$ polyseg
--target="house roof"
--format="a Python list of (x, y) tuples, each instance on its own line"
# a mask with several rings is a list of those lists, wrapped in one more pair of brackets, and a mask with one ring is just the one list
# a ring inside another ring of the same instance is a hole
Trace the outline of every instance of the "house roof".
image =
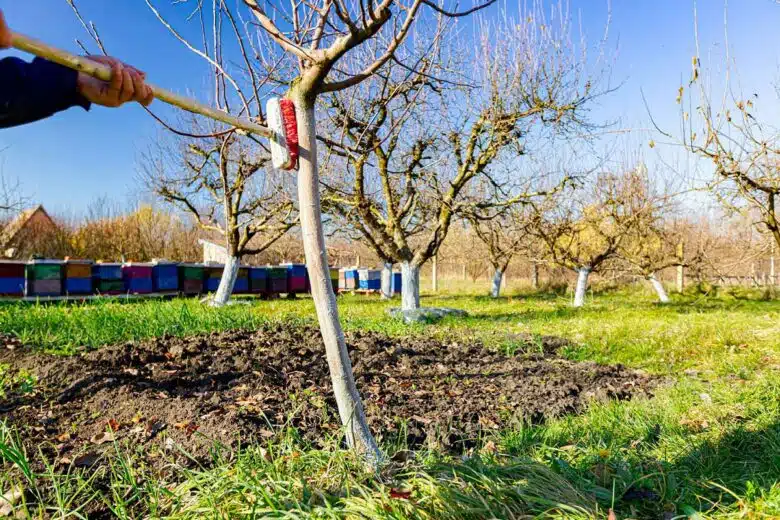
[(56, 224), (46, 211), (43, 206), (39, 204), (35, 207), (24, 210), (17, 215), (0, 233), (0, 247), (5, 247), (13, 241), (16, 237), (27, 225), (36, 214), (42, 214), (45, 218), (52, 226), (56, 226)]

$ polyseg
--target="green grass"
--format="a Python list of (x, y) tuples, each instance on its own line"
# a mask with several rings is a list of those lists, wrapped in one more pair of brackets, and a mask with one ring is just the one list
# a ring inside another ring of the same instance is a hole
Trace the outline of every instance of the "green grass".
[[(621, 518), (697, 517), (702, 518), (780, 518), (780, 302), (751, 291), (724, 291), (716, 295), (676, 295), (670, 305), (658, 306), (648, 292), (625, 290), (594, 295), (586, 309), (571, 310), (566, 297), (548, 293), (519, 293), (497, 301), (474, 294), (427, 297), (423, 304), (456, 307), (470, 311), (470, 318), (446, 320), (438, 325), (409, 327), (387, 317), (385, 311), (391, 304), (368, 297), (341, 297), (341, 315), (347, 329), (371, 329), (398, 336), (421, 333), (453, 338), (477, 337), (491, 347), (513, 350), (512, 334), (523, 333), (563, 336), (575, 342), (564, 353), (568, 358), (623, 364), (667, 377), (668, 382), (650, 399), (592, 405), (585, 413), (540, 425), (516, 427), (483, 440), (482, 447), (464, 458), (423, 451), (404, 464), (392, 463), (379, 475), (370, 474), (333, 439), (319, 450), (301, 443), (292, 432), (275, 443), (235, 453), (215, 451), (213, 464), (192, 470), (162, 459), (160, 466), (145, 467), (131, 450), (119, 445), (100, 475), (81, 472), (24, 474), (25, 460), (34, 454), (21, 454), (13, 432), (0, 427), (0, 457), (6, 460), (0, 472), (0, 493), (22, 485), (28, 497), (46, 497), (47, 511), (31, 505), (26, 511), (29, 516), (83, 514), (96, 504), (106, 504), (118, 518), (154, 517), (193, 518), (213, 517), (358, 518), (518, 518), (524, 515), (569, 518), (605, 518), (611, 506)], [(42, 306), (11, 304), (0, 306), (0, 329), (53, 353), (69, 354), (80, 349), (165, 334), (185, 334), (246, 327), (273, 320), (313, 321), (312, 302), (304, 298), (211, 309), (191, 300)], [(0, 386), (34, 384), (33, 380), (5, 381), (0, 366)], [(175, 478), (161, 476), (159, 467), (171, 469)], [(385, 446), (390, 455), (404, 446)]]

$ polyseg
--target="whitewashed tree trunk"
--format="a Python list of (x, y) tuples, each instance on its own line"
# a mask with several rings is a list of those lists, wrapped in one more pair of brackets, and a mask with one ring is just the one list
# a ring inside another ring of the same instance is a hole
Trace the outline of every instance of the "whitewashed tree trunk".
[(392, 283), (393, 279), (392, 274), (392, 263), (384, 263), (381, 275), (381, 299), (393, 299), (393, 288)]
[(539, 289), (539, 267), (537, 263), (533, 261), (532, 266), (532, 287), (535, 291)]
[(237, 277), (239, 269), (239, 258), (232, 256), (227, 256), (223, 271), (217, 291), (212, 300), (211, 305), (218, 307), (226, 305), (230, 299)]
[(586, 293), (588, 285), (588, 281), (591, 270), (589, 267), (583, 267), (578, 270), (578, 276), (573, 306), (578, 308), (584, 306)]
[(298, 190), (301, 230), (312, 295), (324, 344), (335, 397), (348, 444), (364, 455), (369, 463), (375, 467), (379, 464), (382, 456), (368, 426), (361, 399), (354, 380), (351, 361), (349, 357), (340, 323), (336, 299), (330, 279), (322, 220), (319, 186), (314, 106), (313, 101), (300, 94), (294, 101), (296, 105), (300, 150), (298, 180)]
[(648, 278), (656, 292), (661, 303), (668, 303), (670, 300), (666, 291), (661, 281), (657, 278), (655, 274), (650, 274)]
[(402, 310), (414, 310), (420, 308), (420, 268), (410, 262), (404, 262), (401, 264), (402, 280), (402, 302), (401, 306)]
[(497, 298), (500, 296), (500, 292), (504, 273), (500, 268), (495, 268), (492, 284), (491, 295), (492, 298)]

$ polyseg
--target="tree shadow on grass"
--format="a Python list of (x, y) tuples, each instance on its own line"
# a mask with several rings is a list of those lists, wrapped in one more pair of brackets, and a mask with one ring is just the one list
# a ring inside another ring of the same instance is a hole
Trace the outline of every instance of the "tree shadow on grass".
[[(552, 465), (571, 482), (595, 495), (604, 507), (614, 507), (620, 518), (663, 518), (666, 512), (688, 517), (695, 512), (714, 514), (741, 508), (767, 494), (780, 480), (780, 421), (756, 430), (739, 426), (716, 440), (691, 441), (691, 450), (675, 460), (661, 460), (639, 456), (629, 451), (620, 450), (620, 456), (579, 464), (575, 467), (559, 459), (552, 459)], [(657, 443), (661, 428), (657, 425), (649, 427), (646, 438), (634, 441), (650, 447)]]
[(669, 490), (676, 503), (688, 505), (698, 511), (706, 512), (724, 505), (733, 505), (736, 500), (733, 495), (750, 500), (758, 497), (780, 481), (780, 421), (755, 430), (741, 425), (716, 440), (704, 440), (686, 455), (674, 461), (668, 468), (668, 479), (673, 485)]

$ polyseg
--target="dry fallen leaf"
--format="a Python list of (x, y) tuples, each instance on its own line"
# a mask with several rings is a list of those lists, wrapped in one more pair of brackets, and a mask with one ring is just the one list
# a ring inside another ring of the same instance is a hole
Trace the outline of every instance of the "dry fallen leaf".
[(0, 517), (10, 517), (14, 510), (14, 505), (20, 500), (23, 495), (21, 488), (13, 488), (8, 491), (3, 491), (0, 495)]
[(614, 511), (610, 507), (608, 515), (608, 520), (617, 520), (617, 517)]
[(116, 420), (112, 418), (108, 420), (107, 425), (110, 430), (114, 432), (118, 431), (120, 427), (120, 423)]
[(390, 497), (396, 499), (400, 499), (409, 500), (411, 497), (411, 491), (407, 491), (394, 488), (390, 489)]
[(100, 445), (108, 442), (112, 442), (116, 439), (112, 431), (107, 431), (100, 434), (97, 434), (90, 439), (93, 444)]
[(93, 466), (99, 459), (99, 455), (95, 453), (88, 453), (83, 455), (76, 458), (72, 463), (77, 467), (83, 467), (85, 468)]

